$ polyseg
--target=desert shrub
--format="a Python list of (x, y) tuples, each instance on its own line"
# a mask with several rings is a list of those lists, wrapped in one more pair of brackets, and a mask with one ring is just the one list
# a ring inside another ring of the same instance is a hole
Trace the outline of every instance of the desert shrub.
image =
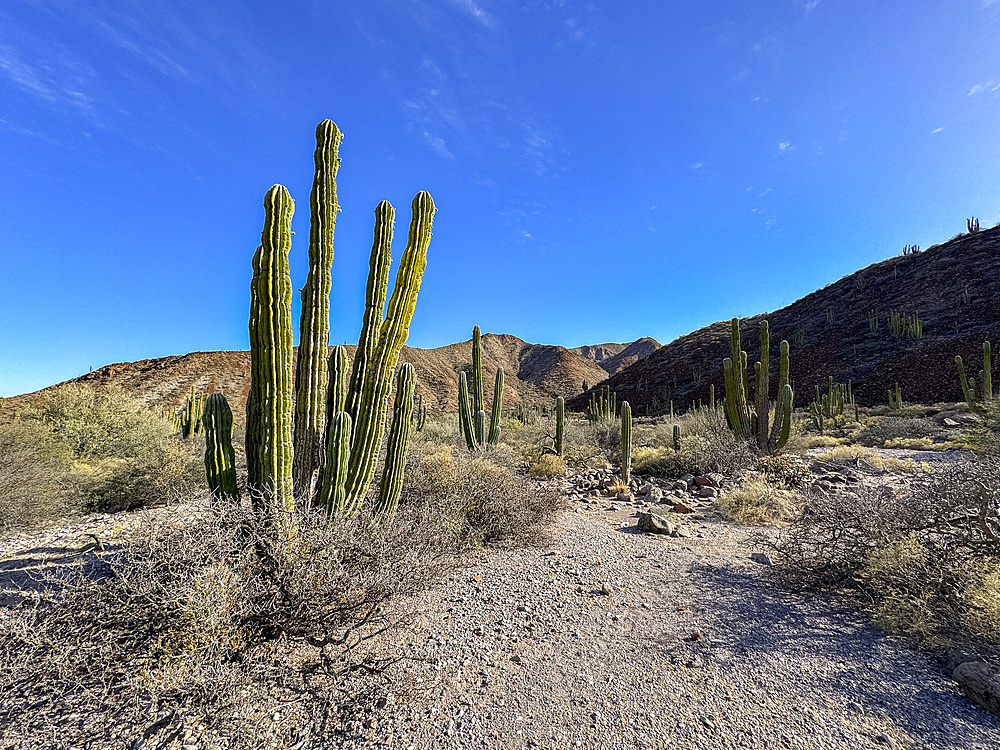
[(543, 479), (566, 476), (568, 469), (566, 462), (560, 457), (553, 454), (547, 454), (540, 456), (530, 467), (528, 474), (534, 478)]
[(929, 468), (928, 464), (907, 459), (901, 459), (893, 457), (884, 457), (869, 449), (859, 446), (848, 445), (835, 448), (816, 457), (815, 462), (836, 467), (856, 467), (864, 469), (889, 472), (912, 473), (925, 471)]
[(685, 416), (679, 450), (673, 450), (672, 427), (639, 436), (645, 445), (641, 444), (633, 450), (633, 468), (635, 472), (675, 478), (687, 473), (698, 475), (716, 471), (728, 477), (736, 477), (753, 465), (754, 453), (749, 443), (737, 438), (726, 424), (724, 416), (719, 412), (704, 411)]
[(796, 509), (796, 493), (776, 485), (760, 472), (746, 472), (735, 486), (729, 488), (715, 501), (714, 508), (725, 517), (743, 524), (772, 523), (783, 521), (793, 516)]
[(46, 588), (27, 605), (6, 613), (4, 649), (0, 649), (0, 721), (6, 740), (32, 747), (39, 737), (56, 734), (64, 747), (116, 738), (115, 746), (140, 746), (154, 727), (149, 707), (170, 717), (155, 745), (167, 747), (171, 730), (206, 729), (230, 747), (293, 746), (287, 735), (302, 724), (293, 720), (276, 727), (262, 718), (299, 702), (306, 721), (311, 711), (323, 717), (329, 709), (327, 690), (309, 675), (326, 674), (338, 687), (355, 666), (379, 667), (360, 647), (370, 638), (401, 628), (412, 616), (412, 596), (449, 569), (455, 560), (455, 547), (424, 506), (403, 509), (387, 524), (375, 524), (370, 517), (331, 520), (316, 512), (297, 512), (294, 535), (229, 508), (223, 516), (206, 511), (195, 519), (149, 521), (117, 551), (96, 562), (39, 582)]
[(891, 447), (886, 444), (889, 440), (927, 438), (940, 432), (940, 428), (932, 419), (905, 417), (882, 417), (866, 425), (857, 436), (858, 442), (871, 447)]
[(995, 648), (1000, 646), (1000, 536), (1000, 458), (985, 456), (920, 476), (903, 491), (884, 486), (864, 486), (834, 495), (810, 493), (801, 513), (779, 535), (774, 546), (782, 556), (787, 579), (799, 586), (848, 585), (866, 594), (873, 603), (875, 618), (887, 629), (926, 638), (972, 639)]
[(29, 443), (47, 455), (59, 454), (62, 471), (57, 482), (60, 486), (74, 488), (70, 498), (56, 491), (36, 496), (36, 505), (50, 505), (53, 510), (48, 515), (51, 519), (73, 507), (101, 511), (125, 510), (162, 503), (191, 492), (204, 484), (202, 456), (203, 444), (200, 440), (178, 441), (167, 422), (135, 402), (119, 389), (96, 390), (81, 384), (70, 384), (57, 390), (40, 406), (22, 414), (9, 426), (30, 433)]
[(776, 456), (763, 456), (757, 459), (754, 464), (754, 470), (760, 474), (769, 482), (781, 487), (792, 487), (805, 486), (811, 483), (812, 475), (808, 467), (799, 460), (784, 455)]
[(948, 446), (943, 443), (934, 443), (932, 439), (927, 437), (913, 438), (900, 438), (888, 438), (883, 445), (884, 448), (897, 449), (920, 450), (945, 450)]
[(807, 449), (811, 448), (832, 447), (840, 445), (845, 445), (850, 442), (848, 438), (844, 437), (837, 437), (826, 435), (819, 435), (812, 434), (802, 436), (800, 442), (800, 446)]
[(66, 514), (72, 509), (75, 484), (71, 471), (71, 461), (69, 452), (47, 427), (37, 422), (20, 419), (0, 426), (0, 534), (12, 529), (45, 523)]
[(541, 492), (516, 470), (517, 456), (508, 448), (499, 446), (491, 452), (471, 453), (463, 449), (442, 450), (428, 455), (413, 453), (409, 455), (400, 505), (416, 504), (429, 507), (443, 519), (443, 524), (454, 538), (470, 544), (526, 544), (534, 541), (555, 509), (552, 499)]

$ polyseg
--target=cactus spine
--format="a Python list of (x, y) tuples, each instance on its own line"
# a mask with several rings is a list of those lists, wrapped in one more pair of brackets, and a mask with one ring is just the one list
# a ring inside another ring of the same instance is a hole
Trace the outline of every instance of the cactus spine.
[(316, 127), (315, 172), (310, 197), (310, 215), (309, 268), (306, 282), (301, 291), (300, 337), (295, 374), (295, 403), (293, 483), (297, 497), (312, 497), (317, 474), (324, 461), (324, 436), (326, 420), (327, 356), (329, 337), (329, 297), (331, 285), (331, 271), (334, 255), (334, 228), (337, 212), (336, 176), (339, 168), (338, 152), (342, 134), (332, 120), (325, 119)]
[(233, 419), (232, 411), (225, 396), (220, 393), (213, 393), (207, 397), (202, 418), (206, 440), (205, 464), (208, 485), (213, 496), (221, 500), (239, 502), (239, 495), (235, 466), (235, 454), (231, 439)]
[(392, 422), (387, 440), (387, 452), (380, 486), (379, 495), (374, 508), (376, 515), (384, 517), (393, 513), (397, 507), (401, 492), (414, 403), (415, 371), (412, 364), (406, 363), (398, 369)]
[(735, 317), (732, 321), (731, 345), (732, 357), (724, 359), (725, 393), (725, 413), (730, 427), (737, 436), (749, 440), (755, 440), (758, 450), (772, 454), (779, 452), (787, 442), (790, 432), (792, 403), (794, 394), (789, 383), (789, 348), (787, 340), (780, 343), (778, 396), (773, 423), (769, 425), (770, 419), (769, 382), (769, 337), (767, 321), (761, 321), (761, 360), (755, 364), (755, 405), (751, 406), (746, 374), (747, 355), (741, 346), (739, 319)]
[(260, 245), (253, 258), (249, 328), (251, 359), (250, 389), (247, 402), (247, 449), (248, 483), (257, 511), (290, 511), (294, 508), (292, 486), (292, 342), (291, 309), (292, 286), (289, 272), (288, 255), (291, 244), (291, 223), (294, 204), (287, 190), (282, 185), (274, 185), (264, 197), (265, 219)]
[(564, 438), (565, 414), (565, 402), (564, 397), (560, 396), (556, 398), (556, 423), (555, 448), (556, 455), (563, 456)]
[(621, 476), (623, 483), (628, 484), (631, 478), (632, 448), (632, 420), (631, 407), (627, 401), (623, 401), (621, 407)]
[(481, 336), (478, 324), (473, 330), (472, 341), (472, 359), (473, 391), (471, 401), (465, 372), (459, 373), (459, 402), (458, 406), (461, 430), (470, 451), (479, 450), (497, 445), (501, 432), (500, 421), (502, 409), (502, 397), (504, 382), (503, 367), (498, 367), (495, 380), (493, 400), (490, 417), (489, 430), (486, 429), (486, 415), (484, 407), (482, 379)]

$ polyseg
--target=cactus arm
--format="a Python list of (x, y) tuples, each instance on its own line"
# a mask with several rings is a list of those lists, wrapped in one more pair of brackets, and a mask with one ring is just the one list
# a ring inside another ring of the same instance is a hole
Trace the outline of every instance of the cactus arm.
[[(481, 330), (477, 324), (473, 329), (472, 344), (472, 352), (473, 400), (472, 411), (476, 414), (484, 409), (483, 383), (481, 357)], [(477, 419), (476, 426), (476, 442), (481, 445), (485, 444), (485, 437), (480, 428)]]
[(459, 373), (458, 386), (459, 384), (459, 401), (458, 406), (461, 431), (466, 440), (467, 446), (470, 451), (478, 450), (480, 446), (476, 443), (475, 430), (473, 422), (466, 375), (464, 371)]
[(323, 459), (326, 416), (327, 352), (329, 340), (329, 297), (331, 285), (331, 270), (334, 254), (334, 228), (337, 211), (336, 176), (339, 166), (338, 148), (343, 135), (332, 120), (326, 119), (316, 127), (315, 172), (310, 198), (310, 216), (309, 268), (306, 282), (301, 291), (300, 337), (295, 372), (295, 389), (296, 399), (293, 441), (294, 449), (293, 482), (297, 496), (310, 495), (316, 472), (322, 467)]
[(556, 425), (555, 448), (556, 454), (560, 456), (563, 454), (564, 426), (565, 422), (565, 401), (563, 396), (558, 396), (556, 402)]
[(501, 430), (500, 424), (502, 409), (502, 398), (504, 383), (504, 372), (502, 367), (498, 367), (496, 374), (493, 401), (491, 410), (490, 427), (487, 442), (489, 446), (494, 446), (499, 442)]
[(381, 201), (375, 209), (374, 239), (370, 255), (369, 272), (366, 288), (366, 304), (357, 348), (355, 353), (347, 397), (347, 410), (357, 422), (368, 369), (371, 365), (371, 358), (379, 340), (387, 294), (389, 273), (391, 262), (391, 244), (393, 239), (395, 210), (387, 201)]
[(292, 341), (291, 308), (292, 287), (289, 273), (288, 256), (291, 244), (291, 225), (294, 203), (284, 186), (274, 185), (265, 196), (265, 221), (259, 246), (253, 260), (250, 313), (251, 382), (247, 410), (247, 441), (248, 482), (260, 510), (291, 512), (294, 506), (292, 487)]
[(632, 426), (632, 422), (631, 407), (627, 401), (623, 401), (621, 405), (621, 475), (623, 483), (628, 484), (631, 478)]
[(416, 195), (412, 203), (412, 216), (406, 248), (401, 258), (393, 292), (379, 334), (378, 343), (366, 372), (360, 403), (365, 408), (360, 408), (356, 423), (346, 490), (348, 507), (357, 508), (374, 475), (383, 434), (387, 401), (391, 387), (391, 376), (395, 369), (400, 351), (407, 338), (426, 262), (435, 206), (429, 193), (422, 191)]
[(387, 439), (386, 459), (380, 484), (379, 495), (373, 510), (377, 516), (384, 517), (391, 515), (396, 509), (401, 493), (414, 404), (415, 372), (412, 364), (406, 363), (398, 370), (392, 422)]
[(755, 368), (755, 392), (756, 410), (758, 417), (757, 443), (760, 450), (767, 450), (768, 442), (768, 422), (770, 414), (769, 387), (769, 333), (767, 321), (762, 319), (760, 326), (761, 353), (759, 362)]
[(235, 465), (235, 454), (231, 439), (233, 419), (232, 411), (225, 396), (220, 393), (214, 393), (209, 395), (205, 403), (203, 417), (206, 439), (205, 463), (207, 480), (211, 494), (218, 499), (238, 503), (239, 497)]
[(319, 491), (316, 498), (316, 504), (323, 508), (331, 515), (344, 511), (346, 502), (345, 487), (351, 450), (352, 420), (350, 414), (345, 411), (331, 412), (332, 417), (327, 429), (326, 456)]

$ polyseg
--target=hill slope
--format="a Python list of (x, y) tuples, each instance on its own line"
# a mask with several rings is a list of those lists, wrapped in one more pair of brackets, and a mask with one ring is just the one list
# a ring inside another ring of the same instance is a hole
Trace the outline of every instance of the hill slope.
[[(981, 346), (984, 340), (1000, 341), (1000, 228), (991, 228), (972, 235), (962, 235), (918, 253), (893, 257), (851, 274), (777, 311), (742, 320), (742, 342), (751, 363), (759, 358), (759, 320), (768, 319), (772, 349), (772, 390), (776, 379), (778, 344), (783, 337), (791, 343), (790, 370), (798, 406), (805, 406), (813, 397), (815, 384), (824, 385), (831, 374), (840, 382), (853, 381), (857, 400), (864, 405), (887, 403), (886, 391), (898, 381), (906, 401), (926, 402), (962, 400), (953, 356), (961, 353), (969, 371), (977, 373), (982, 364)], [(730, 323), (718, 322), (681, 337), (604, 381), (641, 414), (649, 410), (662, 413), (673, 399), (676, 409), (685, 408), (698, 399), (708, 400), (709, 385), (715, 383), (717, 396), (722, 397), (722, 360), (730, 354)], [(887, 320), (892, 309), (907, 314), (918, 313), (923, 323), (923, 338), (892, 337)], [(583, 411), (589, 398), (583, 395), (570, 400), (568, 407)], [(879, 329), (872, 332), (868, 317), (874, 311)], [(762, 274), (761, 280), (774, 281), (774, 274)]]
[[(247, 351), (203, 352), (108, 365), (68, 382), (90, 383), (99, 386), (118, 386), (157, 409), (179, 407), (192, 386), (202, 393), (224, 392), (232, 403), (237, 419), (241, 416), (249, 386), (250, 360)], [(593, 358), (559, 346), (529, 344), (514, 336), (505, 334), (483, 334), (482, 347), (485, 388), (491, 388), (498, 364), (504, 367), (506, 378), (504, 400), (507, 405), (553, 399), (557, 395), (579, 394), (583, 380), (596, 384), (610, 373)], [(457, 375), (463, 369), (471, 371), (471, 340), (433, 349), (403, 348), (400, 359), (413, 364), (417, 373), (417, 391), (432, 411), (455, 411), (457, 398)], [(605, 361), (617, 362), (653, 348), (641, 342), (611, 345), (619, 349)], [(18, 408), (63, 385), (59, 384), (35, 393), (1, 400), (3, 409)], [(356, 347), (348, 346), (351, 357)]]

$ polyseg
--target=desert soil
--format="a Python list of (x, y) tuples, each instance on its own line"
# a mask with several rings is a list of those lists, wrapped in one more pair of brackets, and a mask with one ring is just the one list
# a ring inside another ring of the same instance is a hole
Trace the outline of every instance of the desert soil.
[[(773, 568), (750, 560), (762, 546), (757, 532), (722, 521), (701, 518), (684, 523), (689, 537), (650, 536), (637, 532), (631, 507), (577, 504), (559, 515), (538, 548), (482, 553), (451, 578), (421, 597), (420, 612), (407, 632), (384, 641), (383, 652), (411, 655), (389, 671), (390, 681), (377, 702), (345, 718), (340, 736), (319, 738), (304, 728), (275, 726), (276, 734), (299, 739), (299, 747), (484, 748), (990, 748), (1000, 747), (1000, 720), (966, 701), (933, 657), (910, 650), (902, 640), (885, 635), (844, 602), (789, 592), (777, 584)], [(37, 535), (8, 538), (0, 547), (0, 581), (8, 594), (24, 583), (25, 562), (79, 547), (90, 541), (84, 533), (128, 533), (128, 518), (102, 517)], [(267, 711), (267, 721), (290, 722), (293, 713)]]

